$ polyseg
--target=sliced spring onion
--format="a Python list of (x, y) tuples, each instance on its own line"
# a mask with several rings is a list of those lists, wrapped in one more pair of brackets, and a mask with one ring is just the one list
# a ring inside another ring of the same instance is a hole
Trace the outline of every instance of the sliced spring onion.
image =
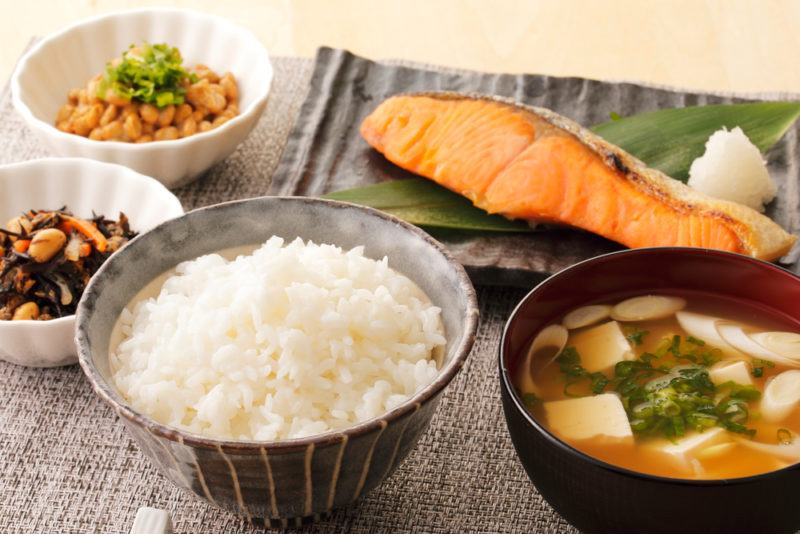
[(761, 412), (764, 419), (770, 422), (777, 422), (786, 418), (795, 408), (800, 402), (800, 370), (790, 370), (781, 373), (771, 380), (770, 380), (765, 388), (761, 402)]
[(800, 367), (800, 361), (793, 360), (780, 355), (764, 347), (758, 343), (749, 335), (744, 330), (741, 325), (734, 323), (722, 322), (718, 322), (716, 326), (720, 337), (737, 350), (752, 357), (774, 362), (774, 363), (791, 367)]
[(611, 313), (612, 307), (608, 305), (588, 305), (573, 310), (566, 315), (562, 321), (563, 326), (570, 330), (592, 325), (597, 323), (609, 317)]
[(552, 363), (565, 346), (568, 338), (568, 333), (567, 329), (560, 325), (555, 324), (542, 329), (536, 336), (532, 342), (523, 363), (523, 372), (521, 374), (520, 387), (523, 392), (530, 392), (541, 397), (540, 389), (535, 384), (532, 377), (532, 366), (535, 355), (545, 348), (551, 348), (553, 352), (549, 359), (542, 367), (542, 369)]
[(676, 318), (681, 327), (691, 336), (701, 340), (715, 347), (725, 350), (730, 353), (739, 354), (720, 335), (717, 329), (717, 325), (721, 320), (720, 318), (684, 311), (680, 311), (676, 313)]
[(800, 441), (796, 440), (791, 444), (770, 444), (754, 441), (750, 439), (740, 438), (736, 438), (738, 443), (744, 446), (773, 456), (779, 458), (795, 462), (800, 461)]
[(777, 432), (778, 443), (782, 445), (788, 445), (792, 444), (794, 440), (794, 436), (792, 432), (785, 428), (780, 428)]
[(753, 334), (750, 337), (757, 343), (763, 347), (781, 356), (794, 360), (800, 360), (800, 334), (792, 332), (765, 332), (761, 333)]
[(647, 295), (631, 298), (623, 301), (614, 306), (611, 313), (612, 318), (619, 321), (638, 321), (651, 320), (669, 317), (685, 307), (686, 302), (683, 298), (658, 295)]

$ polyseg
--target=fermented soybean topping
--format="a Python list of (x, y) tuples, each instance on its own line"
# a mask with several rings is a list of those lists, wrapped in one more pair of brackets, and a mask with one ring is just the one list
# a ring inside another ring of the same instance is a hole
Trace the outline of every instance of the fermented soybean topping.
[(136, 234), (130, 230), (126, 216), (120, 213), (118, 222), (99, 216), (86, 220), (75, 217), (65, 207), (54, 211), (30, 210), (8, 221), (4, 228), (0, 228), (0, 320), (49, 320), (72, 314), (90, 278), (108, 257)]

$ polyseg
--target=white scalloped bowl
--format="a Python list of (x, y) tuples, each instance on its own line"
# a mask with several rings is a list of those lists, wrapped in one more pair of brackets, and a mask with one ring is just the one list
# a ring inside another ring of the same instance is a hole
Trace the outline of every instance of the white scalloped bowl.
[[(93, 212), (115, 218), (121, 210), (129, 217), (132, 230), (140, 233), (148, 230), (167, 220), (180, 216), (184, 212), (179, 200), (159, 182), (122, 166), (76, 158), (47, 158), (22, 163), (0, 166), (0, 226), (5, 226), (6, 221), (29, 209), (56, 209), (65, 205), (77, 216), (90, 217)], [(77, 363), (77, 354), (73, 340), (75, 319), (73, 315), (48, 321), (0, 321), (0, 360), (32, 367), (51, 367)]]
[[(11, 79), (12, 102), (27, 124), (50, 150), (59, 155), (82, 157), (124, 165), (146, 175), (154, 177), (170, 188), (184, 185), (230, 154), (251, 132), (265, 108), (273, 72), (267, 51), (251, 32), (225, 19), (189, 10), (165, 9), (143, 9), (109, 14), (77, 23), (42, 40), (22, 57)], [(240, 115), (211, 131), (176, 140), (139, 144), (94, 140), (59, 131), (54, 125), (57, 110), (65, 103), (69, 89), (85, 86), (90, 78), (103, 71), (107, 62), (118, 56), (132, 44), (144, 41), (158, 43), (165, 42), (180, 49), (185, 65), (205, 64), (217, 72), (232, 71), (239, 85)]]

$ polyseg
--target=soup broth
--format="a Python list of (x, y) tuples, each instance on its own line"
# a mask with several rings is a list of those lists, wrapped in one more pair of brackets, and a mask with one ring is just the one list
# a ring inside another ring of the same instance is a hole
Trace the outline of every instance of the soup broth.
[(580, 451), (608, 463), (639, 472), (675, 478), (718, 479), (748, 476), (779, 469), (800, 461), (800, 330), (785, 318), (736, 302), (698, 295), (649, 295), (628, 299), (620, 299), (574, 310), (537, 334), (521, 356), (515, 375), (515, 383), (528, 409), (550, 432)]

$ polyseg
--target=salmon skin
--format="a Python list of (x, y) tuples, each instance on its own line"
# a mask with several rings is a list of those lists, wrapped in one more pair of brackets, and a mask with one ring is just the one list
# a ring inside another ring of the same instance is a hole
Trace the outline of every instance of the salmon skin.
[(655, 246), (689, 246), (711, 248), (740, 253), (771, 261), (787, 253), (797, 239), (765, 216), (746, 206), (708, 197), (646, 165), (638, 159), (572, 121), (547, 109), (522, 105), (501, 98), (453, 93), (421, 93), (395, 96), (384, 101), (361, 124), (360, 133), (366, 141), (394, 164), (427, 178), (470, 199), (477, 207), (509, 218), (568, 225), (590, 231), (632, 248)]

